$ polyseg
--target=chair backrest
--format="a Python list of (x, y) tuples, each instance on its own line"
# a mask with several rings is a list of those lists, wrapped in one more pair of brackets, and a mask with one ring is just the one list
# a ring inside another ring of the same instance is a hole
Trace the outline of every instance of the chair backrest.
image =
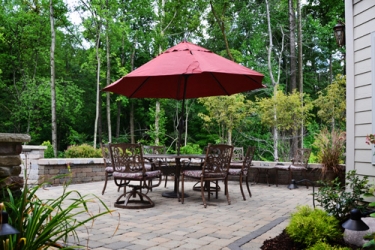
[(292, 160), (292, 165), (297, 166), (301, 166), (307, 168), (310, 155), (311, 155), (311, 149), (309, 148), (300, 148), (298, 149), (297, 149)]
[(165, 146), (149, 146), (143, 145), (143, 153), (146, 154), (165, 154), (166, 149)]
[(209, 144), (207, 149), (203, 167), (202, 172), (205, 176), (205, 174), (214, 173), (221, 173), (228, 172), (233, 152), (233, 146), (229, 145), (222, 144), (212, 145)]
[(252, 164), (253, 156), (254, 158), (255, 150), (256, 148), (253, 146), (249, 146), (247, 149), (245, 157), (244, 157), (242, 170), (248, 171)]
[(100, 146), (101, 146), (103, 161), (104, 161), (105, 168), (110, 167), (112, 167), (112, 161), (109, 149), (109, 145), (107, 144), (102, 144), (101, 142)]
[(114, 171), (119, 172), (124, 172), (128, 173), (135, 172), (145, 172), (144, 162), (142, 148), (141, 144), (121, 143), (116, 144), (109, 144), (109, 150), (111, 155)]
[(235, 147), (233, 148), (232, 161), (237, 162), (242, 162), (244, 159), (244, 151), (243, 147)]

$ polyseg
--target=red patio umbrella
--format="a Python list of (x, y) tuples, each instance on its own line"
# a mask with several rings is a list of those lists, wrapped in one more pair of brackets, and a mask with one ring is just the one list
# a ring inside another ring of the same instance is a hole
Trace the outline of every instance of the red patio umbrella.
[[(211, 96), (228, 95), (252, 90), (265, 87), (262, 83), (264, 75), (218, 55), (209, 50), (186, 41), (184, 41), (170, 48), (145, 64), (113, 83), (104, 88), (103, 91), (107, 91), (126, 96), (130, 98), (167, 98), (179, 100), (183, 100), (181, 119), (184, 117), (184, 103), (185, 99)], [(180, 147), (182, 130), (182, 126), (179, 126), (179, 136), (177, 149), (177, 153), (180, 154)]]

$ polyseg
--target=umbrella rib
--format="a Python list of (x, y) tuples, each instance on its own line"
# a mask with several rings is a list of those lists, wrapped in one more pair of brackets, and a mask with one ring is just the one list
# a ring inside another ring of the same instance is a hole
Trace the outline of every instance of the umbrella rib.
[(140, 84), (136, 89), (137, 90), (133, 91), (131, 95), (129, 95), (129, 98), (131, 98), (137, 93), (139, 89), (143, 87), (143, 86), (150, 78), (151, 77), (147, 77), (147, 79)]
[(226, 94), (226, 95), (230, 95), (223, 86), (218, 80), (215, 76), (215, 75), (210, 72), (211, 76), (214, 78), (218, 85), (222, 88), (223, 92), (227, 93)]
[(245, 75), (245, 77), (246, 77), (254, 82), (258, 84), (260, 82), (257, 81), (252, 77), (248, 75)]

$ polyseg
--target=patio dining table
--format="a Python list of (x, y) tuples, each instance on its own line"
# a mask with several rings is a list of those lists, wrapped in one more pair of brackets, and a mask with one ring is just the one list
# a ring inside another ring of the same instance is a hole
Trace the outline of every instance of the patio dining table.
[[(174, 176), (175, 174), (174, 183), (174, 190), (170, 192), (163, 192), (162, 195), (163, 197), (172, 198), (178, 198), (180, 194), (178, 192), (178, 188), (181, 169), (182, 165), (181, 163), (181, 159), (187, 159), (189, 160), (194, 159), (198, 159), (202, 160), (205, 159), (206, 154), (179, 154), (181, 155), (175, 154), (145, 154), (143, 157), (148, 160), (153, 161), (159, 159), (163, 159), (172, 160), (174, 159), (176, 164), (173, 166), (175, 169)], [(186, 193), (184, 197), (187, 197)]]

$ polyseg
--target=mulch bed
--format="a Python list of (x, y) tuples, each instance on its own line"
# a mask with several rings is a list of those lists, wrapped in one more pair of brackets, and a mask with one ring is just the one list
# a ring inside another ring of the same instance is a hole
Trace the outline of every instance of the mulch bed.
[[(295, 242), (286, 234), (285, 229), (282, 233), (274, 238), (266, 240), (263, 242), (263, 246), (260, 248), (263, 250), (300, 250), (305, 249), (307, 248), (303, 245), (299, 243)], [(363, 248), (359, 247), (358, 247), (351, 244), (347, 243), (342, 239), (339, 240), (334, 242), (330, 242), (331, 245), (334, 245), (344, 247), (349, 247), (347, 248), (358, 250)]]

